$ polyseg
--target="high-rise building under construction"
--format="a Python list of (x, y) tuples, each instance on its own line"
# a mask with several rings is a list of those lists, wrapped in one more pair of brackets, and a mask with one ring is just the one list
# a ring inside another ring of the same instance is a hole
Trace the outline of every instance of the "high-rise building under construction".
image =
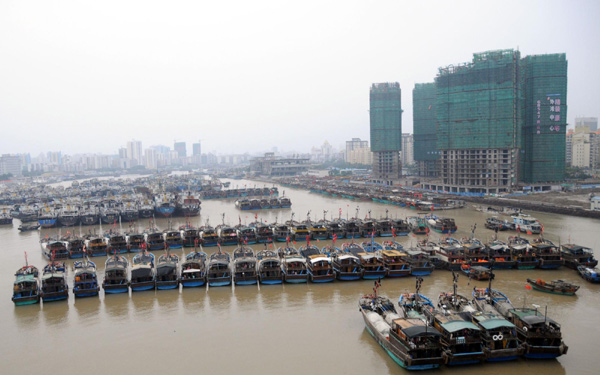
[(390, 185), (398, 181), (401, 177), (401, 172), (402, 168), (400, 158), (400, 154), (402, 143), (402, 125), (401, 92), (399, 83), (373, 83), (370, 90), (370, 128), (371, 150), (373, 153), (373, 179), (375, 182)]
[(435, 110), (435, 132), (431, 131), (432, 118), (427, 101), (431, 102), (431, 84), (416, 85), (413, 94), (414, 102), (415, 159), (423, 168), (421, 175), (427, 175), (427, 162), (438, 157), (439, 185), (435, 188), (453, 192), (496, 193), (510, 191), (519, 183), (531, 184), (557, 182), (564, 179), (565, 164), (566, 96), (567, 62), (564, 54), (529, 56), (521, 59), (519, 50), (499, 50), (475, 54), (471, 63), (456, 65), (440, 68), (434, 84), (435, 102), (430, 104)]

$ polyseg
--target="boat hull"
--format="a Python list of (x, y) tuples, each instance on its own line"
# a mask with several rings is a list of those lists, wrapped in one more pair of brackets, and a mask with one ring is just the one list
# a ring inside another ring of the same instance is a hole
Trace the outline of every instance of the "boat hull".
[(40, 299), (39, 295), (35, 295), (37, 296), (19, 297), (13, 297), (12, 300), (16, 306), (35, 304), (39, 303)]
[(199, 280), (187, 281), (184, 280), (180, 281), (180, 283), (184, 288), (195, 287), (200, 287), (205, 285), (206, 283), (207, 282), (203, 280)]
[(136, 283), (131, 283), (131, 290), (135, 292), (140, 291), (144, 291), (151, 290), (155, 289), (155, 282), (154, 280), (152, 281)]

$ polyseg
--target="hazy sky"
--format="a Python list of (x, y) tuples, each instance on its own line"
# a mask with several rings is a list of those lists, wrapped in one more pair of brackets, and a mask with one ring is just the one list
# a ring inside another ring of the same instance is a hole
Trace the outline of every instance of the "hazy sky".
[(474, 52), (518, 47), (523, 55), (566, 52), (568, 61), (568, 121), (573, 124), (575, 116), (600, 116), (600, 1), (364, 1), (124, 1), (17, 1), (1, 0), (0, 11), (0, 153), (62, 151), (68, 154), (86, 152), (114, 153), (130, 139), (142, 140), (144, 148), (157, 143), (173, 147), (173, 140), (192, 142), (202, 139), (203, 151), (215, 150), (221, 153), (253, 152), (271, 149), (306, 151), (326, 140), (337, 148), (352, 137), (369, 138), (369, 89), (372, 82), (399, 81), (402, 89), (403, 131), (412, 133), (412, 90), (415, 83), (432, 82), (440, 66), (470, 61)]

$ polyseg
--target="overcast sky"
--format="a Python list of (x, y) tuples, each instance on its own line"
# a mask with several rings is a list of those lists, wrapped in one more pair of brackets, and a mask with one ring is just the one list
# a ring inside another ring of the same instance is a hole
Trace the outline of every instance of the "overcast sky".
[(174, 140), (192, 143), (201, 139), (204, 152), (236, 153), (268, 150), (275, 146), (282, 150), (305, 152), (327, 140), (336, 148), (354, 136), (369, 139), (369, 89), (372, 82), (399, 81), (402, 90), (403, 132), (412, 132), (412, 90), (415, 83), (432, 82), (440, 66), (470, 61), (473, 53), (496, 49), (518, 48), (523, 55), (565, 52), (568, 60), (568, 122), (573, 124), (575, 116), (600, 116), (600, 1), (362, 1), (95, 1), (2, 1), (0, 7), (0, 153), (38, 153), (46, 151), (114, 153), (130, 139), (142, 140), (144, 148), (154, 144), (173, 146)]

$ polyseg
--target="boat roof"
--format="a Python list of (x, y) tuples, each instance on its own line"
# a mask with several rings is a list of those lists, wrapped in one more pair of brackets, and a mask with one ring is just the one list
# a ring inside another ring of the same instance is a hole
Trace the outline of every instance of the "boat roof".
[(451, 321), (446, 323), (442, 323), (441, 326), (447, 331), (451, 333), (453, 333), (459, 331), (463, 329), (467, 329), (479, 331), (480, 329), (474, 324), (470, 322), (458, 320), (454, 321)]
[(433, 327), (427, 326), (427, 324), (420, 319), (414, 318), (407, 318), (403, 319), (397, 319), (393, 322), (398, 325), (406, 336), (411, 338), (415, 337), (424, 336), (441, 336), (441, 334), (436, 330)]
[(546, 317), (536, 310), (530, 309), (515, 309), (510, 311), (521, 319), (521, 320), (530, 325), (533, 325), (541, 323), (545, 321), (551, 322), (557, 324), (556, 322), (551, 319)]
[(15, 284), (25, 282), (36, 282), (36, 279), (33, 274), (29, 274), (23, 275), (21, 274), (16, 277)]
[(383, 255), (392, 257), (396, 257), (405, 256), (406, 254), (397, 250), (383, 250), (382, 253)]
[(497, 318), (481, 320), (480, 320), (476, 317), (474, 318), (478, 320), (478, 322), (484, 329), (489, 330), (498, 328), (503, 327), (513, 328), (516, 326), (505, 319)]

